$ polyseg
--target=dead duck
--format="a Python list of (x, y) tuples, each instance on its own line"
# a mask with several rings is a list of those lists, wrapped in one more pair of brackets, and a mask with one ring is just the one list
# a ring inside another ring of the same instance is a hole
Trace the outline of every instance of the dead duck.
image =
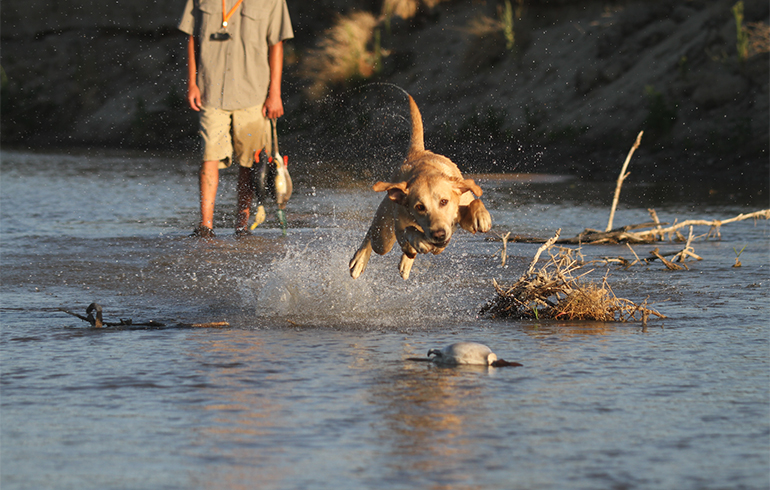
[(428, 351), (428, 357), (433, 363), (445, 366), (468, 365), (480, 365), (497, 367), (512, 366), (522, 366), (522, 364), (514, 362), (509, 362), (502, 359), (498, 359), (497, 355), (491, 351), (489, 347), (483, 344), (471, 342), (459, 342), (450, 345), (442, 349), (432, 349)]
[[(86, 309), (86, 317), (63, 308), (59, 308), (60, 311), (69, 314), (87, 322), (94, 328), (113, 327), (166, 327), (166, 325), (152, 320), (148, 322), (135, 323), (130, 319), (122, 319), (118, 322), (107, 322), (103, 321), (103, 309), (101, 305), (97, 303), (91, 303)], [(221, 324), (200, 324), (207, 326), (215, 325), (216, 326), (221, 326)], [(198, 324), (193, 324), (192, 326), (198, 326)]]
[(102, 306), (96, 303), (91, 303), (86, 310), (87, 315), (86, 320), (90, 323), (92, 327), (97, 328), (101, 328), (104, 326), (103, 319), (103, 311)]

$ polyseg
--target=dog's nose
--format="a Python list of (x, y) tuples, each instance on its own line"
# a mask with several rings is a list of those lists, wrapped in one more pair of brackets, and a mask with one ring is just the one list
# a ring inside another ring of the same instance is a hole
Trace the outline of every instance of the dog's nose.
[(445, 241), (446, 237), (446, 231), (444, 230), (435, 230), (437, 231), (432, 231), (431, 235), (434, 241), (441, 242)]

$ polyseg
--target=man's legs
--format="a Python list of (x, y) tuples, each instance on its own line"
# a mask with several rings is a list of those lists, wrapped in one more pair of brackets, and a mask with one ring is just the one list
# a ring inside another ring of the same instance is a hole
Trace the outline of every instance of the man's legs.
[[(219, 161), (204, 161), (201, 166), (200, 175), (200, 198), (201, 220), (200, 226), (213, 229), (213, 215), (215, 207), (219, 176)], [(238, 211), (235, 224), (236, 230), (243, 229), (247, 227), (253, 193), (254, 193), (251, 175), (251, 169), (246, 167), (240, 167), (239, 174), (238, 189)]]
[(213, 215), (214, 211), (219, 178), (219, 161), (215, 160), (211, 161), (204, 161), (201, 166), (200, 173), (200, 198), (201, 220), (200, 226), (213, 229)]
[(247, 229), (251, 203), (254, 192), (250, 167), (239, 166), (239, 177), (237, 189), (238, 195), (238, 210), (235, 223), (236, 235), (240, 229), (242, 234)]
[(199, 174), (200, 205), (201, 219), (200, 224), (194, 233), (195, 236), (207, 237), (212, 236), (214, 210), (219, 180), (219, 168), (226, 168), (229, 164), (233, 149), (230, 135), (231, 119), (230, 112), (204, 106), (200, 112), (200, 123), (199, 132), (202, 138), (203, 156)]
[[(200, 197), (201, 223), (196, 232), (198, 236), (209, 235), (207, 230), (213, 229), (213, 218), (219, 178), (219, 169), (228, 167), (232, 163), (239, 164), (237, 216), (235, 220), (236, 236), (249, 235), (247, 227), (254, 190), (251, 173), (255, 152), (266, 147), (269, 140), (269, 121), (262, 116), (260, 107), (229, 111), (204, 107), (201, 111), (200, 124), (200, 132), (203, 142), (203, 161), (200, 171)], [(235, 152), (235, 161), (229, 160)]]

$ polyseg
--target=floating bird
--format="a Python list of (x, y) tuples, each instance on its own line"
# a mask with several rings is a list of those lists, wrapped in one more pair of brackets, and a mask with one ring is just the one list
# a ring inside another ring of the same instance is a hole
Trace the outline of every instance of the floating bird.
[(428, 357), (433, 363), (446, 366), (467, 365), (481, 365), (497, 367), (512, 366), (523, 366), (519, 363), (506, 361), (497, 357), (488, 346), (482, 344), (470, 342), (459, 342), (450, 345), (442, 349), (431, 349), (428, 353)]

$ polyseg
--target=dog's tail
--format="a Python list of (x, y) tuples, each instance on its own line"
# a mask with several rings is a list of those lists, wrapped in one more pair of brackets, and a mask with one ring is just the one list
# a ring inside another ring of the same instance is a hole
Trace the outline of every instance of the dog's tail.
[(416, 103), (410, 94), (409, 99), (411, 119), (411, 137), (409, 149), (409, 154), (425, 151), (424, 143), (422, 118)]

